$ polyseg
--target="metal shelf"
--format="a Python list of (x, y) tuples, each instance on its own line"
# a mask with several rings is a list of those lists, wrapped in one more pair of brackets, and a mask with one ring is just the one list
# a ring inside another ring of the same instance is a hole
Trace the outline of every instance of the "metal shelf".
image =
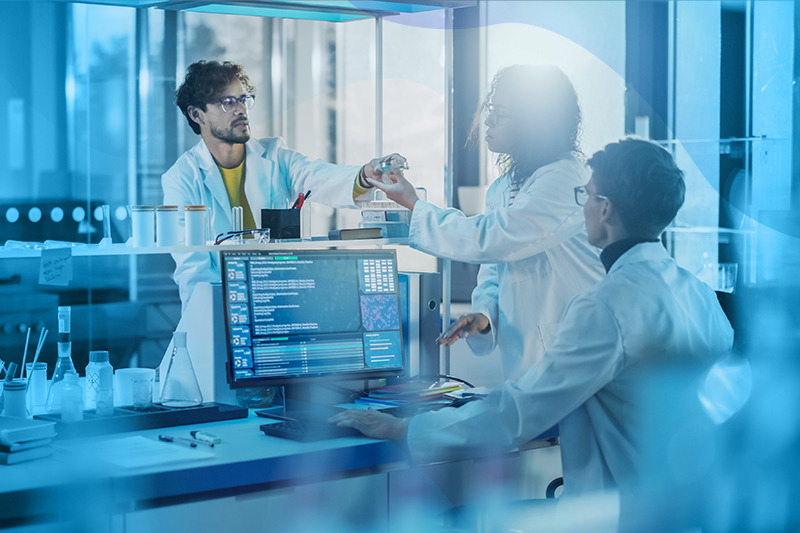
[[(74, 243), (77, 245), (72, 247), (72, 257), (147, 255), (179, 253), (210, 252), (215, 252), (223, 250), (243, 250), (266, 249), (283, 250), (325, 248), (344, 248), (377, 247), (408, 244), (408, 238), (341, 240), (315, 239), (275, 241), (267, 244), (250, 243), (194, 246), (146, 247), (134, 247), (123, 244), (113, 244), (107, 245)], [(39, 248), (11, 248), (4, 246), (0, 246), (0, 259), (31, 258), (41, 257), (41, 250), (63, 249), (67, 246), (54, 246), (46, 247), (43, 243)]]

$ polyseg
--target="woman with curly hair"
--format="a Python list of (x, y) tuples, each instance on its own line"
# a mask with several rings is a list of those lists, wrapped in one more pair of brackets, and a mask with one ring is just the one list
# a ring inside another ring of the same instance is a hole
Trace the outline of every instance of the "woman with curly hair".
[(372, 184), (384, 191), (390, 199), (412, 210), (409, 243), (413, 248), (447, 259), (481, 264), (477, 285), (472, 294), (472, 313), (462, 316), (440, 337), (439, 342), (448, 346), (465, 336), (474, 353), (483, 356), (499, 348), (506, 379), (515, 380), (542, 357), (554, 335), (563, 312), (572, 298), (600, 280), (603, 273), (598, 251), (588, 243), (583, 214), (574, 197), (574, 187), (585, 185), (589, 179), (588, 171), (578, 158), (581, 154), (578, 140), (581, 118), (577, 95), (568, 77), (555, 66), (514, 65), (498, 71), (476, 115), (471, 138), (475, 139), (481, 116), (485, 115), (486, 141), (489, 150), (497, 155), (497, 164), (503, 172), (487, 191), (485, 214), (469, 217), (455, 209), (442, 209), (418, 198), (413, 186), (401, 175), (393, 174), (384, 182), (371, 179)]

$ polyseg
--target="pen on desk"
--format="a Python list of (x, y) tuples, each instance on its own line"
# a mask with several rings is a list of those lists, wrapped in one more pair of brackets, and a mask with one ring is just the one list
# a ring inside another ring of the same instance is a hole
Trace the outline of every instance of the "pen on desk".
[(186, 439), (190, 442), (197, 444), (201, 444), (209, 447), (213, 447), (216, 445), (213, 443), (204, 441), (200, 439), (195, 438), (193, 439)]
[(197, 447), (197, 443), (192, 441), (188, 439), (180, 438), (173, 437), (165, 435), (158, 435), (159, 440), (166, 442), (173, 442), (182, 444), (187, 445), (191, 447)]
[(207, 442), (205, 443), (218, 444), (222, 442), (221, 438), (217, 436), (207, 432), (198, 430), (193, 430), (189, 432), (193, 438), (197, 440)]

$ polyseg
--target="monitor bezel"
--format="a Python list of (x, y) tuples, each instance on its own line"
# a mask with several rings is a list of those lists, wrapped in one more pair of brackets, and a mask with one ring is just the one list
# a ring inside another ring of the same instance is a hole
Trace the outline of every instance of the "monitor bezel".
[[(335, 381), (368, 380), (404, 377), (408, 372), (402, 333), (402, 316), (400, 287), (398, 276), (397, 254), (395, 249), (346, 249), (322, 248), (320, 249), (279, 249), (226, 250), (220, 251), (223, 305), (226, 345), (226, 378), (231, 389), (235, 389), (255, 387), (274, 387), (288, 385), (302, 385)], [(384, 369), (367, 369), (351, 373), (337, 373), (297, 376), (265, 377), (243, 381), (237, 381), (234, 376), (230, 316), (230, 301), (226, 292), (227, 282), (227, 269), (226, 256), (239, 256), (244, 254), (261, 255), (283, 255), (292, 254), (331, 253), (349, 253), (355, 256), (361, 254), (392, 254), (394, 279), (398, 294), (398, 315), (400, 336), (401, 366)]]

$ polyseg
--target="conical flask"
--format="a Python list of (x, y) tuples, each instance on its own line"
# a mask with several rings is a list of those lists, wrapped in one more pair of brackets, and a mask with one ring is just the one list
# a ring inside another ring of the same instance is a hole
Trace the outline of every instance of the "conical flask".
[(197, 407), (203, 403), (202, 396), (186, 345), (186, 332), (177, 331), (173, 332), (173, 348), (165, 378), (161, 396), (161, 406), (173, 408)]

